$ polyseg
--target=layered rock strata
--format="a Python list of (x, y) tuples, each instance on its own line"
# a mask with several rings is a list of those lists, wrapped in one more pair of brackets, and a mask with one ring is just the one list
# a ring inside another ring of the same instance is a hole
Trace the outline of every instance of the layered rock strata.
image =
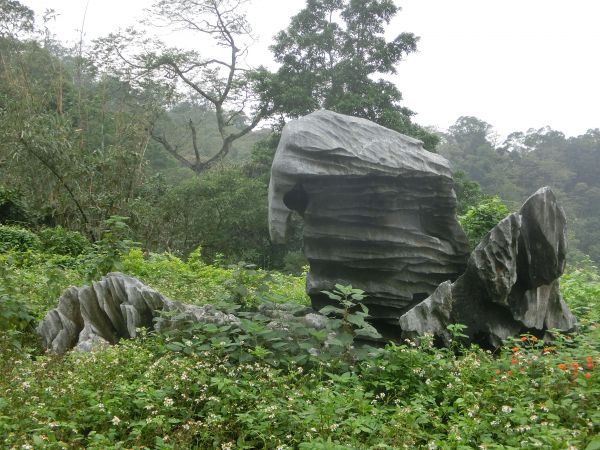
[(398, 321), (405, 337), (414, 337), (428, 333), (436, 335), (447, 344), (451, 337), (447, 328), (448, 324), (459, 323), (468, 326), (464, 332), (470, 340), (494, 347), (499, 345), (507, 337), (527, 332), (542, 336), (547, 330), (557, 329), (568, 332), (575, 328), (576, 321), (560, 295), (558, 279), (564, 270), (566, 255), (566, 221), (564, 213), (551, 190), (545, 186), (527, 199), (518, 213), (509, 215), (491, 230), (471, 254), (466, 271), (454, 283), (446, 282), (441, 284), (432, 295), (403, 315)]
[(465, 269), (468, 256), (467, 240), (456, 219), (456, 200), (449, 163), (441, 156), (424, 150), (421, 142), (368, 121), (327, 111), (319, 111), (286, 124), (273, 162), (269, 192), (269, 220), (271, 237), (276, 243), (284, 240), (292, 212), (296, 211), (304, 218), (304, 252), (310, 264), (306, 287), (316, 310), (331, 302), (321, 291), (331, 290), (335, 283), (349, 284), (370, 294), (364, 301), (380, 330), (389, 326), (396, 329), (399, 317), (434, 291), (440, 283), (457, 278)]

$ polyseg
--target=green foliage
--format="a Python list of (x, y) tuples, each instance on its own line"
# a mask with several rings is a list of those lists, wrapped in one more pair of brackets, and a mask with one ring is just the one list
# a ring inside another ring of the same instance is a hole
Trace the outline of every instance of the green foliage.
[(302, 273), (309, 264), (308, 261), (301, 250), (293, 251), (286, 254), (283, 261), (284, 262), (283, 271), (293, 274), (298, 274)]
[(262, 297), (268, 292), (268, 300), (276, 302), (289, 301), (305, 305), (309, 302), (304, 290), (304, 277), (284, 275), (277, 272), (268, 272), (250, 267), (243, 263), (225, 268), (204, 263), (198, 251), (193, 251), (187, 262), (169, 253), (144, 255), (141, 249), (135, 248), (122, 257), (122, 271), (136, 277), (169, 297), (186, 303), (203, 304), (214, 302), (232, 304), (235, 300), (247, 305), (257, 305)]
[(24, 32), (29, 32), (33, 31), (34, 21), (34, 14), (33, 10), (15, 0), (2, 0), (0, 3), (0, 38), (15, 37)]
[(0, 224), (21, 223), (29, 222), (31, 218), (30, 213), (25, 205), (21, 194), (15, 190), (6, 188), (0, 185)]
[[(581, 135), (568, 138), (561, 132), (546, 128), (511, 133), (503, 143), (498, 142), (491, 125), (474, 117), (461, 117), (449, 130), (438, 149), (443, 156), (447, 157), (455, 170), (464, 172), (469, 180), (479, 183), (485, 195), (498, 195), (515, 209), (530, 195), (542, 186), (551, 186), (567, 215), (569, 230), (569, 262), (577, 261), (587, 254), (596, 262), (600, 257), (600, 217), (600, 178), (596, 175), (600, 169), (600, 130), (592, 129)], [(460, 189), (460, 180), (457, 187), (457, 194)], [(459, 193), (459, 208), (461, 204)]]
[(21, 227), (8, 225), (0, 225), (0, 252), (5, 252), (11, 250), (21, 251), (34, 250), (39, 250), (41, 246), (40, 240), (35, 233), (27, 229)]
[[(57, 295), (68, 285), (82, 285), (85, 259), (29, 251), (0, 253), (0, 352), (0, 447), (66, 448), (76, 446), (93, 449), (118, 448), (397, 448), (400, 443), (407, 448), (585, 448), (596, 440), (600, 422), (600, 334), (600, 283), (593, 267), (581, 267), (562, 277), (562, 293), (580, 322), (580, 331), (570, 336), (555, 335), (551, 344), (528, 334), (510, 341), (494, 354), (475, 347), (461, 347), (460, 352), (435, 348), (430, 337), (376, 350), (354, 346), (344, 333), (355, 335), (361, 328), (363, 291), (340, 285), (330, 294), (340, 305), (328, 329), (316, 330), (290, 320), (288, 331), (268, 326), (272, 319), (260, 313), (266, 301), (282, 302), (281, 309), (300, 315), (307, 300), (303, 292), (304, 279), (242, 266), (223, 268), (205, 264), (198, 248), (184, 261), (170, 254), (146, 254), (136, 248), (121, 256), (122, 269), (177, 300), (208, 304), (243, 317), (238, 325), (190, 325), (159, 336), (141, 330), (138, 338), (89, 353), (71, 352), (61, 357), (45, 354), (31, 344), (31, 318), (38, 319), (56, 304)], [(451, 329), (456, 339), (460, 339), (461, 326)], [(66, 259), (75, 260), (75, 267), (63, 265)]]
[(467, 235), (471, 248), (475, 248), (487, 233), (501, 220), (509, 214), (509, 210), (499, 197), (490, 197), (482, 199), (478, 204), (469, 208), (465, 214), (459, 217), (459, 221)]
[[(152, 138), (183, 166), (198, 174), (219, 165), (232, 149), (233, 142), (250, 133), (269, 112), (269, 103), (253, 95), (255, 85), (264, 83), (271, 76), (264, 67), (252, 68), (244, 65), (244, 57), (252, 40), (250, 28), (241, 3), (229, 0), (212, 1), (164, 0), (154, 3), (148, 10), (147, 25), (189, 37), (194, 35), (211, 40), (211, 45), (201, 51), (170, 47), (156, 38), (150, 37), (144, 31), (129, 27), (125, 31), (97, 40), (96, 51), (101, 57), (106, 69), (145, 91), (162, 91), (162, 100), (166, 105), (179, 98), (204, 108), (214, 125), (212, 130), (217, 143), (216, 152), (205, 158), (206, 151), (197, 135), (197, 123), (189, 117), (184, 121), (189, 129), (187, 149), (193, 156), (192, 161), (179, 153), (178, 144), (163, 132), (164, 121), (154, 123), (149, 130)], [(227, 49), (225, 58), (217, 51), (207, 58), (210, 47)]]
[[(45, 32), (43, 40), (36, 40), (41, 33), (19, 38), (0, 39), (1, 66), (0, 71), (0, 174), (2, 184), (19, 193), (21, 205), (27, 205), (28, 211), (37, 221), (50, 225), (60, 224), (71, 230), (76, 229), (96, 238), (95, 234), (102, 221), (111, 215), (123, 213), (136, 194), (144, 174), (144, 156), (148, 139), (148, 122), (158, 108), (153, 95), (141, 95), (128, 84), (109, 76), (99, 75), (94, 62), (64, 48)], [(19, 11), (19, 2), (6, 0), (0, 6)], [(7, 204), (0, 194), (0, 216), (4, 216)], [(31, 22), (29, 30), (33, 30), (33, 15), (30, 10), (24, 17)], [(15, 215), (15, 202), (10, 202), (10, 216)], [(25, 221), (10, 217), (11, 221)], [(5, 11), (0, 8), (0, 15), (5, 15)], [(0, 34), (5, 24), (0, 25)]]
[(484, 197), (482, 192), (478, 183), (468, 179), (465, 173), (461, 171), (457, 171), (453, 173), (454, 187), (457, 198), (457, 214), (462, 215), (466, 213), (469, 208), (478, 204)]
[(128, 253), (130, 249), (138, 244), (129, 239), (131, 231), (127, 223), (128, 217), (118, 216), (112, 216), (104, 222), (104, 229), (101, 239), (94, 243), (92, 250), (81, 258), (83, 262), (88, 280), (94, 280), (113, 271), (120, 271), (122, 267), (121, 259), (123, 255)]
[[(22, 335), (24, 331), (30, 327), (34, 318), (26, 303), (16, 295), (15, 283), (16, 279), (5, 267), (0, 266), (0, 341), (4, 340), (5, 344), (19, 348), (21, 347)], [(2, 343), (0, 343), (0, 349), (2, 349)]]
[[(35, 445), (36, 441), (96, 449), (116, 447), (185, 448), (336, 448), (397, 448), (399, 441), (408, 448), (494, 448), (521, 447), (562, 448), (566, 445), (584, 449), (598, 432), (599, 385), (598, 368), (600, 355), (583, 340), (557, 343), (551, 348), (529, 335), (510, 343), (497, 356), (472, 347), (459, 356), (432, 348), (429, 343), (387, 346), (381, 353), (351, 368), (337, 366), (335, 357), (309, 366), (294, 363), (285, 369), (269, 365), (269, 351), (256, 346), (251, 361), (239, 363), (226, 350), (232, 342), (206, 340), (208, 349), (200, 353), (184, 349), (197, 345), (202, 337), (170, 351), (173, 340), (142, 334), (140, 338), (94, 353), (71, 353), (62, 358), (43, 356), (32, 359), (14, 353), (1, 362), (0, 438), (3, 446)], [(209, 335), (210, 330), (198, 330), (201, 336)]]
[(579, 322), (579, 326), (584, 328), (591, 327), (593, 331), (596, 324), (600, 322), (600, 278), (597, 267), (589, 264), (566, 272), (560, 279), (561, 287), (561, 292), (573, 313), (578, 317)]
[[(222, 254), (226, 265), (244, 261), (264, 267), (282, 266), (285, 252), (271, 244), (267, 223), (267, 181), (254, 176), (243, 168), (230, 167), (207, 172), (201, 177), (195, 177), (166, 192), (153, 208), (148, 208), (148, 204), (140, 203), (140, 209), (135, 211), (133, 225), (145, 247), (171, 251), (178, 250), (183, 256), (199, 246), (202, 246), (202, 257), (206, 262), (214, 261), (218, 254)], [(298, 239), (294, 243), (299, 246)]]
[(347, 0), (322, 0), (308, 2), (305, 8), (292, 18), (289, 27), (276, 35), (274, 44), (271, 48), (277, 61), (281, 65), (276, 75), (269, 78), (269, 83), (264, 86), (263, 97), (273, 103), (273, 112), (284, 117), (298, 117), (322, 108), (368, 119), (387, 127), (423, 140), (426, 149), (433, 149), (439, 140), (436, 136), (411, 122), (412, 111), (401, 105), (402, 95), (394, 84), (382, 78), (376, 79), (383, 75), (396, 73), (396, 66), (405, 55), (415, 51), (418, 38), (411, 33), (401, 33), (389, 42), (385, 37), (385, 27), (400, 9), (390, 0), (351, 1)]
[(347, 350), (349, 350), (354, 337), (359, 336), (374, 339), (382, 338), (381, 336), (373, 326), (369, 324), (366, 320), (368, 316), (368, 308), (361, 302), (366, 296), (364, 291), (353, 287), (336, 284), (334, 291), (322, 291), (329, 299), (334, 301), (337, 306), (331, 305), (326, 306), (319, 311), (323, 315), (332, 315), (339, 318), (339, 324), (338, 340), (345, 334), (350, 337)]
[(42, 251), (52, 254), (65, 255), (76, 257), (87, 251), (91, 248), (90, 242), (79, 232), (67, 230), (60, 226), (52, 228), (44, 228), (36, 232), (40, 240)]

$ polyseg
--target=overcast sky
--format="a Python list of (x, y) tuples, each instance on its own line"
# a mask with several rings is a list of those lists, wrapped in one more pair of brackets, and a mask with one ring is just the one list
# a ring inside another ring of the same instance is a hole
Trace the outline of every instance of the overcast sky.
[[(398, 75), (393, 79), (404, 95), (404, 105), (418, 113), (415, 119), (420, 124), (445, 129), (463, 115), (472, 115), (489, 122), (502, 137), (513, 131), (523, 131), (548, 125), (569, 135), (583, 134), (588, 128), (600, 128), (600, 24), (600, 0), (395, 0), (402, 10), (387, 29), (390, 38), (407, 30), (421, 37), (417, 52), (398, 65)], [(250, 51), (250, 62), (274, 67), (268, 47), (274, 34), (289, 25), (289, 18), (303, 7), (305, 0), (252, 0), (248, 17), (259, 39)], [(152, 0), (90, 0), (84, 29), (86, 41), (102, 36), (118, 28), (134, 24), (143, 16), (143, 9), (152, 5)], [(61, 14), (50, 27), (62, 41), (76, 42), (88, 0), (20, 0), (38, 12), (51, 8)], [(197, 41), (199, 51), (202, 43)]]

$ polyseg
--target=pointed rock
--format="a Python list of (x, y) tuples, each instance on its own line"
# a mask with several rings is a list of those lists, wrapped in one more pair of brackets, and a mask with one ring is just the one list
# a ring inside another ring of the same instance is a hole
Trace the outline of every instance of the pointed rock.
[(465, 273), (450, 285), (442, 284), (435, 293), (405, 313), (399, 320), (403, 336), (413, 337), (427, 333), (433, 334), (448, 343), (447, 325), (459, 322), (467, 326), (465, 332), (471, 340), (489, 346), (498, 347), (507, 337), (526, 332), (542, 335), (549, 330), (573, 331), (577, 323), (560, 295), (558, 278), (563, 272), (565, 266), (566, 244), (565, 216), (550, 188), (544, 187), (528, 198), (519, 212), (506, 217), (487, 234), (470, 256)]

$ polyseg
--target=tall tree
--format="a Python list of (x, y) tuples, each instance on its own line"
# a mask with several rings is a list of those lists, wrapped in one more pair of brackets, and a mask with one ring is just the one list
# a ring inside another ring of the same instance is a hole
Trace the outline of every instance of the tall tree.
[(274, 112), (279, 114), (282, 119), (301, 116), (321, 108), (368, 119), (387, 127), (423, 140), (426, 148), (432, 149), (438, 141), (437, 137), (411, 121), (412, 111), (401, 105), (402, 94), (392, 82), (385, 80), (381, 76), (398, 73), (396, 67), (404, 56), (416, 50), (418, 38), (413, 33), (401, 33), (391, 41), (385, 40), (385, 28), (399, 10), (392, 0), (307, 0), (307, 6), (291, 19), (289, 27), (276, 35), (274, 44), (271, 48), (277, 61), (281, 66), (277, 73), (264, 87), (264, 96), (274, 101)]
[(0, 0), (0, 38), (14, 38), (33, 31), (34, 27), (34, 14), (32, 10), (26, 6), (15, 0)]

